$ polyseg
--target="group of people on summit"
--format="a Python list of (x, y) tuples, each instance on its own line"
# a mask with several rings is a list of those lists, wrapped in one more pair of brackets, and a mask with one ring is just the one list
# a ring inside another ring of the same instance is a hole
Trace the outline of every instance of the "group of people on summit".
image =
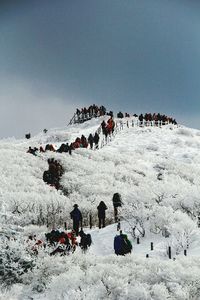
[[(145, 115), (141, 114), (140, 114), (138, 118), (140, 122), (143, 122), (145, 120), (147, 122), (153, 121), (158, 122), (158, 121), (160, 122), (162, 121), (163, 123), (167, 122), (172, 124), (177, 125), (177, 124), (176, 120), (171, 117), (169, 117), (165, 115), (163, 115), (159, 113), (152, 113), (154, 114), (148, 113), (143, 114)], [(137, 116), (136, 114), (135, 116)]]
[(101, 106), (100, 107), (95, 104), (92, 104), (94, 105), (90, 105), (87, 109), (86, 107), (79, 109), (77, 107), (75, 117), (75, 124), (76, 122), (80, 122), (80, 123), (91, 119), (92, 118), (101, 117), (99, 116), (104, 116), (106, 113), (106, 109), (103, 105)]

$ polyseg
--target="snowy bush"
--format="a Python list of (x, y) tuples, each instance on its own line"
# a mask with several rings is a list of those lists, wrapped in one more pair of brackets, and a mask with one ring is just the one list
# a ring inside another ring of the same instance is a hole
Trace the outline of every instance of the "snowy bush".
[(32, 269), (34, 264), (33, 259), (26, 251), (26, 250), (23, 243), (21, 243), (20, 238), (16, 236), (14, 237), (10, 236), (10, 237), (1, 238), (0, 241), (0, 284), (6, 287), (12, 285), (12, 284), (21, 283), (23, 282), (23, 274), (27, 273), (29, 271), (28, 270)]
[(180, 128), (176, 131), (177, 133), (177, 134), (189, 137), (192, 137), (193, 135), (193, 133), (191, 132), (192, 131), (186, 128)]

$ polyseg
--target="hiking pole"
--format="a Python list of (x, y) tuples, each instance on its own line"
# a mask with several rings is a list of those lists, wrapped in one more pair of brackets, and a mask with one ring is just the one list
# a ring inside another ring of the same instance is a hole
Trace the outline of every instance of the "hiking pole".
[(118, 219), (117, 230), (118, 232), (121, 228), (120, 219)]

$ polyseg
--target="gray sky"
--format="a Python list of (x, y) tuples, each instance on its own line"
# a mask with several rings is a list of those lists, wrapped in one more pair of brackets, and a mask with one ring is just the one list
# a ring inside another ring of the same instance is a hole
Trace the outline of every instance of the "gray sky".
[(46, 128), (65, 126), (77, 108), (92, 104), (105, 105), (108, 110), (112, 110), (116, 113), (120, 110), (124, 112), (132, 113), (159, 112), (174, 116), (180, 122), (191, 127), (200, 128), (200, 4), (198, 0), (84, 0), (6, 0), (0, 2), (0, 138), (9, 136), (22, 137), (28, 132), (35, 134)]

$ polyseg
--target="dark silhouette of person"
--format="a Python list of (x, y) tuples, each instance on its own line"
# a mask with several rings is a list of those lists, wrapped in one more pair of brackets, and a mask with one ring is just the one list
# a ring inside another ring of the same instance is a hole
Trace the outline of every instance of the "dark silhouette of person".
[(118, 220), (118, 207), (121, 207), (122, 205), (121, 195), (118, 193), (114, 193), (112, 201), (113, 201), (114, 211), (114, 219), (116, 223)]
[(79, 209), (78, 210), (78, 205), (76, 204), (75, 203), (73, 207), (75, 208), (70, 212), (71, 219), (73, 220), (73, 228), (76, 234), (77, 237), (79, 233), (79, 228), (80, 224), (82, 221), (82, 215)]
[(101, 201), (98, 206), (97, 209), (98, 211), (99, 225), (100, 230), (102, 227), (105, 227), (105, 211), (107, 208), (107, 207), (104, 202), (105, 201)]
[(90, 145), (90, 149), (93, 149), (93, 145), (94, 141), (93, 134), (92, 136), (91, 132), (88, 138), (88, 141)]
[(95, 144), (95, 149), (98, 149), (99, 137), (98, 133), (96, 132), (93, 139)]

